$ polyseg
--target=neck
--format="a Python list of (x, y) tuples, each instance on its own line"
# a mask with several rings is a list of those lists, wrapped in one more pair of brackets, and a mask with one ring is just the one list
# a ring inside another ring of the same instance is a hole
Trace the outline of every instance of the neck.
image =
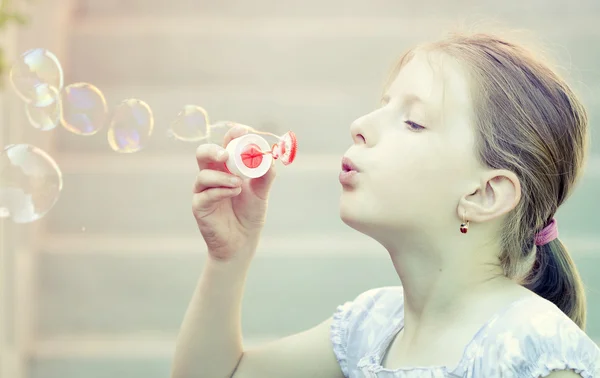
[(462, 316), (468, 305), (479, 298), (483, 298), (491, 292), (505, 286), (510, 280), (504, 276), (497, 257), (499, 249), (487, 243), (478, 243), (473, 236), (469, 239), (457, 236), (448, 235), (442, 236), (438, 232), (435, 236), (427, 235), (419, 239), (403, 237), (384, 244), (389, 253), (404, 290), (404, 332), (416, 334), (422, 329), (434, 329), (444, 326), (444, 321), (449, 322)]

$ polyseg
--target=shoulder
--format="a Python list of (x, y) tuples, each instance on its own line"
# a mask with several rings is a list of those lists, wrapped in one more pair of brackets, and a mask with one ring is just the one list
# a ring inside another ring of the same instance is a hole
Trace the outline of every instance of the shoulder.
[(600, 350), (590, 337), (559, 309), (553, 304), (542, 298), (536, 298), (526, 301), (515, 307), (496, 322), (490, 329), (481, 353), (485, 356), (482, 363), (495, 364), (504, 375), (535, 378), (544, 377), (565, 378), (573, 376), (571, 370), (575, 373), (574, 377), (582, 377), (586, 378), (600, 376)]
[(345, 375), (348, 376), (348, 370), (366, 353), (378, 342), (379, 336), (384, 334), (391, 327), (397, 325), (403, 313), (403, 290), (401, 286), (389, 286), (369, 290), (362, 293), (353, 299), (337, 306), (332, 318), (330, 329), (330, 337), (335, 355)]
[(389, 305), (401, 303), (403, 302), (403, 290), (401, 286), (388, 286), (368, 290), (360, 294), (356, 297), (338, 306), (336, 310), (335, 314), (347, 318), (363, 315), (377, 309), (387, 309)]
[[(338, 306), (333, 314), (332, 331), (340, 331), (344, 332), (346, 336), (361, 329), (367, 328), (365, 323), (389, 322), (390, 318), (403, 313), (403, 289), (399, 286), (389, 286), (369, 290), (362, 293), (352, 300), (344, 303)], [(359, 324), (363, 325), (357, 330), (354, 326)]]

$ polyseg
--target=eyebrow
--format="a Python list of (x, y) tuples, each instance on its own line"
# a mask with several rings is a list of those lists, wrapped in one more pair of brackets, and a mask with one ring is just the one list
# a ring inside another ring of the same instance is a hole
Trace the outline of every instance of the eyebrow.
[[(402, 100), (403, 104), (407, 105), (411, 105), (414, 103), (418, 103), (425, 104), (425, 102), (420, 97), (415, 94), (411, 93), (410, 93), (408, 94), (407, 94), (402, 97), (403, 101)], [(388, 94), (386, 94), (382, 96), (381, 101), (386, 103), (390, 101), (392, 97)]]

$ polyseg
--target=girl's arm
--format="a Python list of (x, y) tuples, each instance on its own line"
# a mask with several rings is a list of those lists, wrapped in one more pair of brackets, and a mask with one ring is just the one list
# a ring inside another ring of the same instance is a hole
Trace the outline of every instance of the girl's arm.
[(331, 318), (309, 330), (244, 351), (242, 345), (241, 316), (241, 305), (246, 276), (251, 261), (241, 260), (222, 262), (209, 258), (205, 266), (186, 313), (177, 342), (171, 378), (297, 378), (343, 378), (340, 367), (335, 357), (329, 337), (329, 327)]
[[(229, 159), (228, 150), (213, 144), (201, 144), (196, 151), (196, 158), (199, 170), (193, 189), (192, 208), (199, 229), (207, 245), (208, 257), (188, 308), (177, 341), (171, 378), (270, 378), (318, 377), (329, 378), (342, 377), (341, 371), (333, 352), (333, 344), (329, 342), (328, 321), (306, 332), (247, 351), (243, 351), (241, 324), (241, 304), (248, 269), (257, 248), (266, 215), (268, 193), (275, 176), (273, 166), (264, 176), (254, 179), (235, 180), (223, 164)], [(223, 146), (227, 146), (229, 142), (248, 133), (248, 128), (234, 127), (229, 130), (224, 138)]]
[(233, 378), (268, 378), (272, 377), (283, 378), (344, 378), (339, 365), (334, 354), (331, 342), (329, 338), (329, 329), (332, 319), (330, 318), (308, 330), (266, 344), (262, 346), (245, 351)]

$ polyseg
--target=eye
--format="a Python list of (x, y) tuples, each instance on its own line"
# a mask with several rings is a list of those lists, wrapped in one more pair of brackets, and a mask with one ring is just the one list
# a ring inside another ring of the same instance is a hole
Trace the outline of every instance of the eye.
[(416, 131), (420, 131), (425, 129), (426, 128), (416, 123), (406, 119), (405, 124), (407, 124), (411, 130)]

